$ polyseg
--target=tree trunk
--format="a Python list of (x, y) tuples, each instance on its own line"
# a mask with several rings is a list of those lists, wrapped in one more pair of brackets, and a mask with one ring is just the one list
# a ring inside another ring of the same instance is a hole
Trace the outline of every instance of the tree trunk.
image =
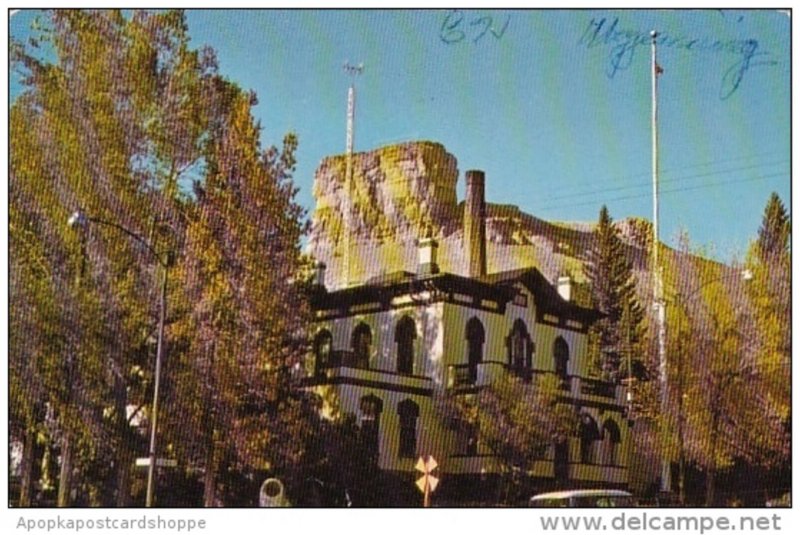
[(30, 507), (33, 482), (33, 472), (35, 452), (36, 434), (35, 428), (30, 421), (26, 425), (23, 451), (23, 455), (21, 463), (21, 480), (19, 500), (19, 507)]
[(716, 412), (717, 408), (716, 407), (712, 416), (711, 439), (711, 457), (710, 464), (706, 473), (706, 507), (713, 507), (715, 500), (715, 479), (717, 467), (717, 449), (719, 422), (720, 415)]
[(127, 451), (123, 451), (117, 458), (116, 489), (116, 507), (129, 507), (130, 485), (130, 478), (132, 461)]
[(118, 453), (116, 457), (116, 507), (126, 507), (129, 505), (130, 489), (130, 482), (131, 466), (133, 462), (133, 456), (130, 451), (131, 445), (127, 439), (129, 435), (129, 423), (127, 417), (127, 397), (126, 386), (123, 380), (116, 375), (114, 380), (115, 392), (115, 409), (117, 421), (117, 431), (119, 435), (119, 444)]
[(715, 494), (715, 489), (716, 481), (715, 483), (716, 470), (715, 466), (708, 469), (706, 476), (706, 507), (713, 507), (716, 499)]
[(215, 428), (213, 421), (214, 410), (209, 410), (207, 418), (207, 434), (206, 436), (207, 442), (204, 481), (204, 507), (216, 507), (217, 463)]
[(72, 461), (71, 441), (66, 431), (64, 431), (61, 442), (59, 483), (57, 505), (59, 507), (70, 507), (70, 489), (71, 483)]
[(215, 453), (214, 450), (214, 442), (213, 437), (209, 442), (207, 451), (205, 467), (204, 484), (204, 507), (215, 507), (216, 491), (216, 468), (214, 460)]

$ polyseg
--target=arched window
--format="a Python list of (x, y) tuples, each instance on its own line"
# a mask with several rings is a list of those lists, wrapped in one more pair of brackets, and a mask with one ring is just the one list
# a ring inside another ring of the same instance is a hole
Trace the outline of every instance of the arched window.
[(483, 359), (483, 346), (485, 339), (485, 334), (484, 329), (481, 323), (477, 318), (473, 317), (467, 322), (466, 329), (466, 337), (468, 349), (468, 355), (469, 377), (470, 381), (474, 383), (477, 379), (478, 365)]
[(553, 351), (556, 375), (564, 379), (568, 379), (569, 346), (563, 338), (559, 336), (554, 342)]
[(380, 418), (383, 408), (383, 403), (379, 398), (371, 394), (361, 398), (360, 406), (361, 412), (361, 429), (360, 431), (362, 443), (374, 463), (377, 463), (379, 454), (380, 432)]
[(580, 453), (581, 463), (588, 464), (593, 464), (597, 461), (596, 457), (594, 443), (600, 439), (600, 434), (595, 420), (588, 414), (585, 413), (580, 416), (580, 424), (579, 428), (580, 436)]
[(618, 449), (621, 442), (621, 434), (618, 426), (612, 419), (606, 419), (603, 425), (602, 434), (602, 463), (608, 465), (618, 465)]
[(397, 373), (413, 374), (414, 346), (414, 340), (416, 337), (416, 327), (413, 319), (407, 316), (405, 316), (398, 321), (395, 332), (395, 340), (397, 348)]
[(372, 335), (369, 326), (362, 322), (354, 329), (352, 337), (352, 348), (355, 367), (364, 368), (369, 368), (369, 364), (372, 340)]
[(532, 367), (532, 362), (533, 344), (524, 322), (517, 318), (507, 339), (508, 357), (508, 362), (509, 368), (517, 374), (521, 375)]
[(327, 330), (321, 330), (316, 336), (314, 342), (315, 368), (315, 373), (320, 374), (326, 368), (333, 366), (332, 357), (332, 334)]
[(412, 458), (416, 457), (417, 445), (417, 421), (419, 414), (419, 408), (417, 404), (410, 400), (405, 400), (398, 404), (398, 413), (400, 422), (399, 445), (399, 456), (403, 458)]

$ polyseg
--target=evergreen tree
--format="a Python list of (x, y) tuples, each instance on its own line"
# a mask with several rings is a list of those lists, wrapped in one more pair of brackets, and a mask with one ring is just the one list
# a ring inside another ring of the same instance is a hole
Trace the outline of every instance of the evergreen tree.
[(777, 194), (773, 192), (766, 206), (761, 227), (758, 233), (757, 245), (759, 257), (765, 262), (773, 263), (775, 267), (788, 260), (788, 255), (790, 251), (790, 244), (789, 240), (791, 231), (789, 218), (785, 207)]
[[(621, 240), (607, 209), (604, 205), (600, 211), (598, 223), (594, 232), (594, 242), (584, 266), (584, 272), (591, 286), (592, 305), (604, 315), (590, 328), (590, 354), (602, 375), (609, 379), (619, 379), (630, 374), (641, 377), (643, 368), (640, 348), (643, 336), (643, 312), (636, 296), (635, 280)], [(627, 368), (631, 361), (631, 370)]]

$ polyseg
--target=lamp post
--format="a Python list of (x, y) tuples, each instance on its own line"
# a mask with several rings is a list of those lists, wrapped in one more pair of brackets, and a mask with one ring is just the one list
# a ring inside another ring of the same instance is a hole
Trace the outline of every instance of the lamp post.
[[(684, 360), (682, 344), (683, 338), (680, 334), (680, 329), (681, 325), (678, 325), (678, 368), (678, 435), (679, 457), (679, 473), (678, 477), (679, 495), (679, 502), (681, 506), (685, 505), (685, 465), (684, 422), (685, 418), (683, 406), (684, 394), (684, 382), (683, 360)], [(685, 295), (677, 292), (676, 299), (679, 303), (681, 309), (686, 309), (689, 303), (696, 299), (702, 290), (713, 284), (719, 283), (736, 277), (746, 282), (751, 280), (753, 277), (751, 270), (744, 270), (740, 272), (727, 274), (704, 282), (698, 287), (691, 292)], [(688, 314), (685, 315), (688, 323)]]
[(132, 231), (118, 224), (89, 216), (77, 210), (68, 219), (68, 226), (84, 229), (91, 223), (114, 228), (126, 234), (144, 246), (157, 261), (162, 268), (162, 277), (160, 293), (159, 318), (157, 340), (157, 350), (154, 375), (154, 387), (151, 422), (147, 489), (146, 494), (146, 507), (152, 507), (155, 487), (156, 447), (158, 408), (161, 367), (163, 359), (164, 345), (164, 329), (166, 309), (166, 294), (168, 278), (169, 258), (169, 252), (160, 253), (153, 248), (148, 241)]

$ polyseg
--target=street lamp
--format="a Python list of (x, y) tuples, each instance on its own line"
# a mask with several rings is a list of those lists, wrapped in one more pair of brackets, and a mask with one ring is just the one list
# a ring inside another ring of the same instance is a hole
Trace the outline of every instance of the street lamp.
[[(680, 505), (685, 505), (685, 464), (684, 421), (685, 417), (683, 408), (684, 388), (684, 383), (682, 338), (680, 335), (680, 327), (683, 326), (679, 324), (677, 330), (679, 335), (678, 340), (679, 345), (678, 352), (678, 378), (679, 382), (678, 409), (678, 432), (679, 454), (679, 501)], [(746, 269), (739, 272), (723, 275), (704, 282), (687, 295), (676, 293), (676, 300), (680, 303), (681, 309), (686, 309), (687, 305), (699, 296), (701, 291), (711, 285), (725, 281), (736, 277), (745, 282), (752, 280), (753, 275), (750, 270)], [(681, 320), (684, 316), (680, 316)]]
[(159, 253), (146, 240), (134, 232), (118, 224), (89, 216), (77, 210), (68, 219), (67, 223), (69, 227), (87, 228), (90, 223), (102, 225), (114, 228), (126, 234), (137, 241), (145, 247), (157, 261), (162, 268), (162, 281), (161, 288), (156, 360), (155, 364), (154, 385), (149, 453), (148, 478), (146, 496), (146, 507), (152, 507), (154, 494), (155, 480), (157, 423), (161, 365), (163, 360), (164, 344), (164, 329), (166, 309), (166, 293), (168, 277), (169, 259), (169, 252)]

